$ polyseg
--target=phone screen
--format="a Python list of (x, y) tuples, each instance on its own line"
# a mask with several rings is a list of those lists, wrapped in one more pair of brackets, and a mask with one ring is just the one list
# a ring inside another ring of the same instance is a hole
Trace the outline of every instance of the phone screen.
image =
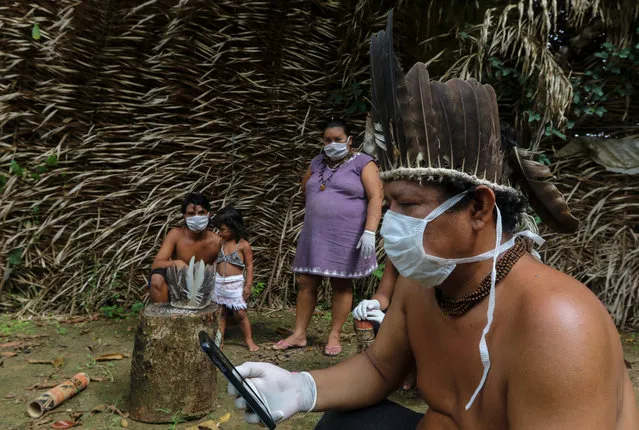
[(234, 366), (222, 352), (205, 331), (200, 331), (199, 336), (200, 346), (207, 354), (211, 360), (224, 375), (246, 401), (248, 408), (255, 412), (267, 428), (271, 430), (277, 427), (266, 407), (260, 397), (236, 370)]

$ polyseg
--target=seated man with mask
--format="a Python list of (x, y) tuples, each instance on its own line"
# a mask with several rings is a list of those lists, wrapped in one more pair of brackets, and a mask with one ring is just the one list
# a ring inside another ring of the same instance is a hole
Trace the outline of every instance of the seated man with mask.
[(186, 227), (174, 227), (167, 235), (152, 265), (152, 270), (149, 282), (150, 290), (150, 298), (153, 303), (169, 302), (168, 286), (166, 280), (166, 268), (173, 266), (180, 268), (188, 266), (190, 260), (194, 255), (196, 261), (203, 260), (205, 264), (213, 264), (221, 248), (222, 239), (215, 233), (207, 229), (210, 218), (210, 204), (207, 198), (200, 193), (190, 193), (185, 196), (181, 208)]
[[(505, 162), (521, 174), (521, 183), (543, 220), (558, 231), (573, 232), (577, 226), (558, 190), (551, 183), (533, 180), (546, 173), (539, 163), (522, 158), (523, 150), (502, 146), (495, 90), (474, 80), (430, 81), (425, 64), (417, 63), (404, 77), (392, 54), (391, 25), (374, 37), (371, 45), (372, 99), (376, 119), (377, 147), (388, 210), (381, 229), (386, 252), (399, 274), (393, 297), (375, 342), (366, 351), (327, 369), (293, 373), (269, 363), (245, 363), (236, 369), (260, 395), (276, 422), (302, 411), (328, 411), (317, 424), (319, 429), (598, 429), (633, 430), (639, 428), (634, 392), (624, 362), (620, 338), (611, 317), (595, 295), (578, 281), (543, 264), (531, 252), (530, 243), (543, 244), (543, 239), (529, 231), (516, 229), (526, 207), (526, 200), (502, 173)], [(419, 391), (430, 409), (423, 415), (384, 399), (400, 385), (414, 360)], [(505, 161), (504, 150), (518, 157)], [(246, 420), (256, 422), (256, 415), (247, 413)]]

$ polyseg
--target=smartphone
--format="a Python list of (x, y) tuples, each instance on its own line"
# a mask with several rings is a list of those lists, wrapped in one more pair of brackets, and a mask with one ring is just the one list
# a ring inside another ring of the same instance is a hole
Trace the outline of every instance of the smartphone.
[(262, 400), (259, 396), (236, 370), (232, 364), (215, 343), (205, 331), (200, 331), (199, 336), (200, 346), (210, 359), (240, 394), (246, 402), (248, 407), (255, 412), (266, 427), (271, 430), (275, 429), (276, 425)]

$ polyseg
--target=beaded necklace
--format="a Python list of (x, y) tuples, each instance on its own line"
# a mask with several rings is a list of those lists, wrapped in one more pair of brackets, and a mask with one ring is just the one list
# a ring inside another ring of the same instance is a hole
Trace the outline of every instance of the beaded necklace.
[(330, 181), (339, 168), (341, 166), (351, 159), (353, 155), (350, 151), (346, 157), (334, 164), (334, 167), (329, 167), (331, 173), (328, 178), (324, 179), (324, 175), (325, 171), (328, 166), (327, 165), (330, 161), (325, 157), (323, 161), (321, 170), (320, 171), (320, 191), (324, 191), (326, 188), (326, 186)]
[[(477, 289), (461, 298), (457, 299), (446, 297), (439, 288), (435, 288), (435, 295), (440, 308), (445, 315), (450, 317), (457, 318), (465, 314), (473, 307), (490, 294), (491, 276), (489, 273), (482, 281)], [(527, 245), (525, 239), (518, 237), (515, 241), (514, 246), (507, 251), (497, 262), (496, 267), (497, 274), (496, 279), (496, 283), (502, 280), (510, 271), (514, 265), (527, 250)]]

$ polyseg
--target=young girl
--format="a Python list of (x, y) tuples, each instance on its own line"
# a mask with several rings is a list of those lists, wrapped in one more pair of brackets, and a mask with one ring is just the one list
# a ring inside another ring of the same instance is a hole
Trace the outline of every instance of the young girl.
[[(223, 306), (222, 311), (219, 330), (221, 338), (219, 343), (223, 343), (224, 334), (228, 318), (234, 314), (244, 335), (246, 344), (251, 352), (259, 350), (259, 346), (253, 341), (252, 332), (246, 309), (247, 309), (246, 301), (250, 297), (253, 278), (253, 254), (250, 244), (244, 239), (246, 235), (243, 220), (239, 211), (232, 207), (227, 207), (220, 210), (213, 220), (213, 224), (219, 229), (219, 236), (224, 240), (217, 261), (217, 269), (215, 288), (212, 301)], [(246, 271), (246, 279), (243, 272)]]

